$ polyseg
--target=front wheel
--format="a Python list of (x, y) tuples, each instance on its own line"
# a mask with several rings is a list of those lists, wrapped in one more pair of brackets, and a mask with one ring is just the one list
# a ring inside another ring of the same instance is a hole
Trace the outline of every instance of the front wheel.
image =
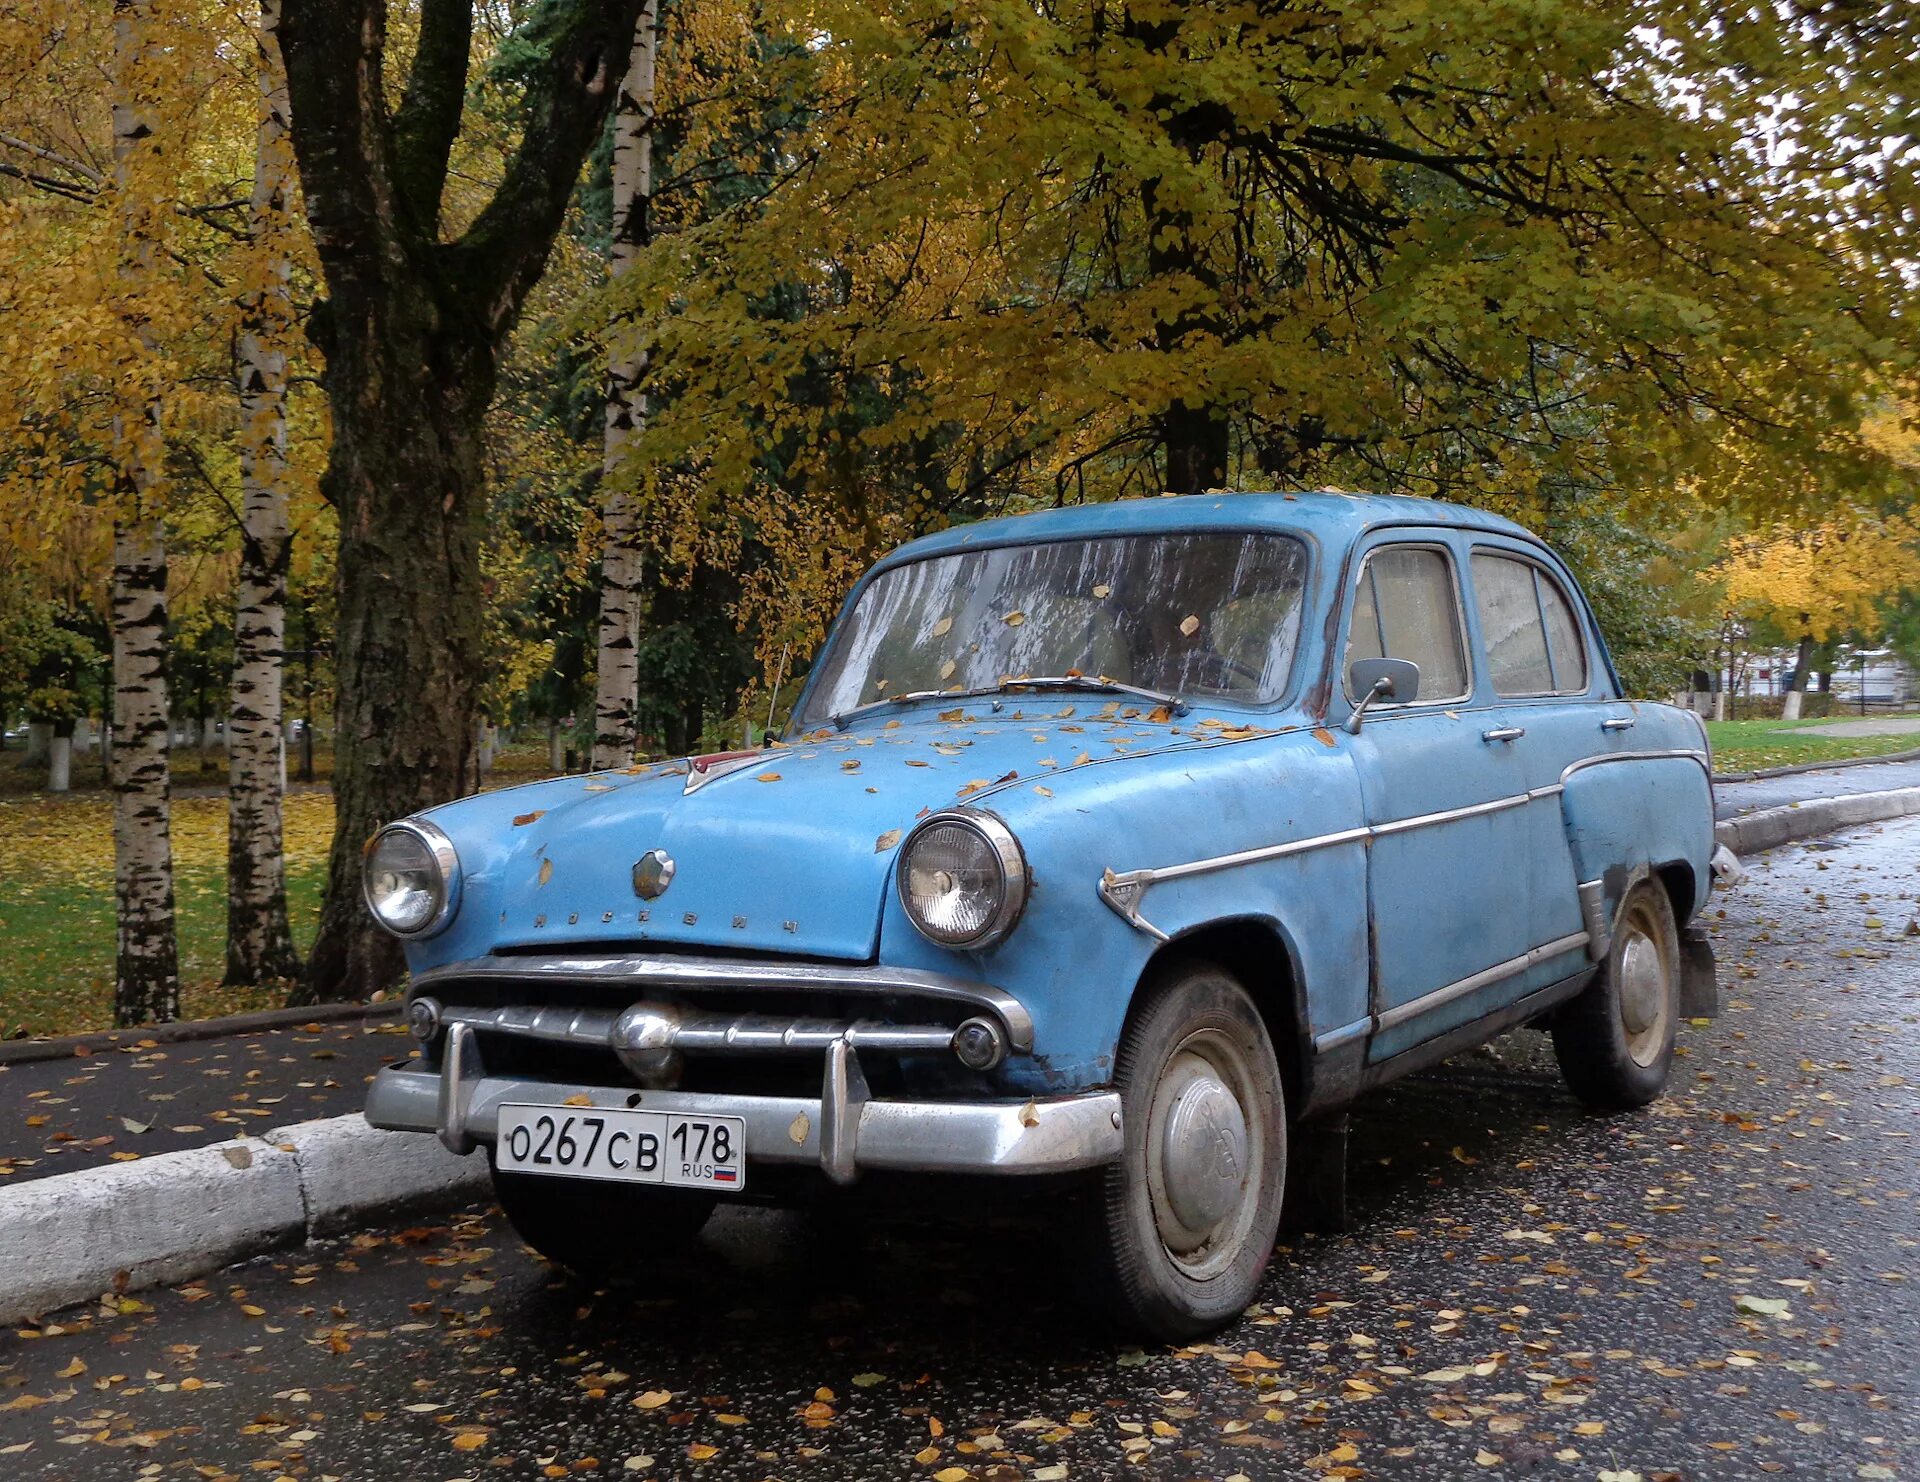
[(1593, 983), (1554, 1016), (1551, 1027), (1555, 1054), (1568, 1086), (1582, 1101), (1600, 1110), (1624, 1110), (1646, 1105), (1661, 1095), (1669, 1075), (1679, 1014), (1680, 940), (1668, 894), (1655, 879), (1641, 879), (1627, 891), (1616, 912), (1607, 957)]
[(718, 1201), (713, 1196), (696, 1190), (644, 1188), (606, 1181), (574, 1180), (504, 1171), (495, 1166), (492, 1173), (496, 1196), (511, 1226), (526, 1244), (547, 1259), (591, 1278), (641, 1271), (651, 1257), (684, 1253), (696, 1240)]
[(1124, 1152), (1102, 1172), (1096, 1236), (1105, 1282), (1127, 1325), (1167, 1341), (1184, 1341), (1231, 1323), (1251, 1301), (1270, 1255), (1279, 1225), (1287, 1159), (1285, 1096), (1275, 1054), (1262, 1017), (1238, 982), (1215, 966), (1198, 962), (1178, 965), (1145, 988), (1122, 1037), (1115, 1075), (1123, 1106)]

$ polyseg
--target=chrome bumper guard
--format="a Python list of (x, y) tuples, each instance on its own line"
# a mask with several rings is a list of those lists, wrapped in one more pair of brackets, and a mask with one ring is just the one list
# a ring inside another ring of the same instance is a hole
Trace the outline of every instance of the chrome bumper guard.
[(392, 1066), (375, 1076), (365, 1114), (371, 1125), (391, 1130), (435, 1132), (450, 1150), (464, 1154), (497, 1136), (499, 1108), (506, 1103), (560, 1103), (740, 1117), (746, 1122), (749, 1159), (771, 1163), (816, 1164), (837, 1184), (852, 1183), (863, 1169), (1027, 1175), (1075, 1171), (1099, 1166), (1118, 1158), (1124, 1144), (1119, 1094), (1107, 1091), (1018, 1101), (913, 1101), (871, 1098), (850, 1035), (831, 1040), (826, 1049), (820, 1098), (649, 1090), (487, 1075), (473, 1027), (458, 1021), (448, 1024), (440, 1071)]

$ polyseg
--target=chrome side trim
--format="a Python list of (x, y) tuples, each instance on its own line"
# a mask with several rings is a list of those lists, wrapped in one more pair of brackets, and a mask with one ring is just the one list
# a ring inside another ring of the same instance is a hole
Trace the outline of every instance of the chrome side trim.
[(925, 998), (963, 1004), (995, 1014), (1007, 1028), (1010, 1049), (1025, 1054), (1033, 1049), (1033, 1018), (1016, 998), (992, 985), (927, 970), (867, 965), (756, 961), (661, 954), (593, 956), (490, 956), (447, 964), (414, 975), (414, 992), (433, 991), (444, 1000), (451, 986), (461, 982), (557, 984), (603, 989), (730, 990), (782, 990)]
[(1563, 769), (1560, 778), (1563, 785), (1574, 773), (1599, 765), (1633, 761), (1677, 759), (1691, 760), (1697, 763), (1707, 775), (1711, 785), (1711, 767), (1707, 752), (1693, 749), (1668, 749), (1664, 750), (1625, 752), (1593, 755), (1576, 760)]
[(1484, 802), (1296, 840), (1173, 865), (1118, 872), (1108, 868), (1096, 886), (1098, 897), (1130, 925), (1164, 944), (1171, 937), (1143, 917), (1140, 907), (1148, 888), (1163, 881), (1247, 865), (1352, 842), (1360, 842), (1502, 811), (1563, 794), (1568, 777), (1593, 766), (1633, 760), (1687, 759), (1696, 762), (1711, 778), (1710, 763), (1705, 752), (1687, 749), (1598, 754), (1577, 760), (1563, 769), (1558, 782)]
[(1587, 929), (1589, 958), (1597, 962), (1604, 959), (1610, 950), (1610, 923), (1606, 905), (1604, 880), (1578, 882), (1577, 893), (1580, 910)]
[(1525, 953), (1439, 988), (1407, 1003), (1391, 1007), (1377, 1016), (1377, 1030), (1386, 1030), (1432, 1011), (1488, 985), (1515, 975), (1541, 962), (1586, 947), (1589, 933), (1581, 931), (1538, 946)]
[(1354, 842), (1362, 842), (1422, 828), (1504, 811), (1563, 793), (1564, 783), (1554, 783), (1484, 802), (1301, 839), (1178, 864), (1123, 872), (1106, 869), (1096, 887), (1100, 899), (1130, 925), (1163, 943), (1171, 938), (1141, 915), (1140, 905), (1148, 888), (1163, 881), (1218, 871)]
[(1326, 1054), (1351, 1041), (1365, 1037), (1373, 1030), (1374, 1024), (1373, 1016), (1369, 1015), (1315, 1036), (1312, 1044), (1315, 1054)]

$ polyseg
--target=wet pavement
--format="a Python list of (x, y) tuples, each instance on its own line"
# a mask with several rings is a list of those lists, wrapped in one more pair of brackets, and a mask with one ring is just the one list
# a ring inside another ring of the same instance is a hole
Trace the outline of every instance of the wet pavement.
[(201, 1145), (294, 1122), (360, 1111), (369, 1078), (384, 1064), (408, 1058), (414, 1044), (398, 1021), (382, 1019), (267, 1031), (196, 1041), (140, 1044), (0, 1067), (0, 1188), (39, 1177)]
[(1819, 798), (1920, 786), (1920, 761), (1867, 764), (1806, 772), (1745, 782), (1715, 784), (1716, 817), (1723, 820), (1762, 808), (1782, 806)]
[(1881, 1479), (1920, 1477), (1920, 1035), (1920, 928), (1906, 936), (1920, 885), (1920, 820), (1751, 860), (1748, 882), (1715, 901), (1725, 1012), (1711, 1025), (1685, 1028), (1670, 1098), (1639, 1114), (1585, 1115), (1561, 1089), (1540, 1036), (1525, 1032), (1371, 1099), (1354, 1118), (1354, 1230), (1296, 1240), (1276, 1253), (1254, 1310), (1209, 1345), (1136, 1348), (1113, 1336), (1075, 1298), (1067, 1203), (1006, 1210), (975, 1187), (906, 1203), (875, 1187), (862, 1214), (727, 1209), (692, 1259), (604, 1289), (558, 1274), (526, 1253), (490, 1212), (334, 1242), (0, 1335), (0, 1476), (13, 1479), (652, 1477), (1058, 1482), (1078, 1478), (1266, 1478)]

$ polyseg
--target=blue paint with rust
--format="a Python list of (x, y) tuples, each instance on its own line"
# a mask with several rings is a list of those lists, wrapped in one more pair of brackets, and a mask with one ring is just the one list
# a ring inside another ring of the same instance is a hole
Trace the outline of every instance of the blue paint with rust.
[[(1141, 917), (1175, 941), (1228, 924), (1264, 933), (1269, 971), (1252, 989), (1266, 999), (1286, 1054), (1309, 1066), (1313, 1039), (1338, 1032), (1378, 1062), (1588, 967), (1583, 949), (1565, 951), (1386, 1029), (1373, 1017), (1582, 929), (1576, 883), (1648, 865), (1685, 880), (1682, 921), (1705, 901), (1712, 834), (1702, 729), (1685, 711), (1623, 701), (1604, 644), (1565, 566), (1522, 527), (1476, 510), (1412, 499), (1322, 494), (1195, 496), (1080, 507), (985, 522), (914, 541), (869, 572), (960, 549), (1124, 533), (1271, 529), (1303, 538), (1310, 554), (1299, 650), (1285, 693), (1268, 706), (1202, 700), (1182, 716), (1157, 718), (1148, 704), (1075, 693), (911, 702), (791, 739), (751, 765), (684, 795), (685, 761), (545, 781), (453, 802), (427, 814), (455, 843), (462, 865), (462, 901), (449, 928), (406, 949), (415, 971), (503, 950), (647, 949), (734, 952), (922, 967), (990, 981), (1022, 1000), (1035, 1020), (1035, 1050), (972, 1082), (984, 1093), (1055, 1090), (1106, 1085), (1133, 992), (1163, 944), (1107, 907), (1098, 890), (1104, 871), (1162, 868), (1524, 795), (1531, 800), (1501, 810), (1155, 883), (1140, 902)], [(1352, 709), (1341, 673), (1350, 598), (1367, 549), (1402, 540), (1449, 550), (1464, 588), (1476, 548), (1527, 555), (1574, 594), (1588, 655), (1585, 691), (1516, 701), (1492, 693), (1471, 591), (1463, 591), (1474, 689), (1463, 701), (1376, 709), (1356, 737), (1340, 727)], [(899, 843), (926, 812), (960, 804), (992, 811), (1020, 838), (1034, 885), (1022, 921), (1004, 942), (983, 953), (951, 952), (924, 939), (907, 920), (894, 883)], [(667, 849), (678, 871), (659, 900), (636, 898), (631, 866), (650, 848)], [(1574, 764), (1657, 751), (1699, 752), (1699, 757)], [(1512, 743), (1482, 739), (1497, 726), (1526, 730)], [(925, 1072), (951, 1080), (951, 1060)]]

